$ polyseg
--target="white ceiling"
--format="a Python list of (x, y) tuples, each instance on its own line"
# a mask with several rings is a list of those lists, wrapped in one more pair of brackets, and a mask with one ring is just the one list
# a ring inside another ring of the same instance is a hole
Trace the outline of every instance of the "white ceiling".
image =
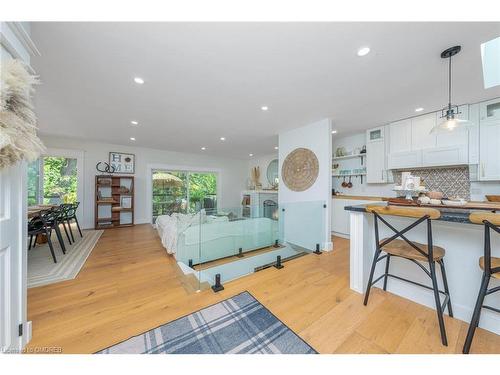
[[(500, 23), (59, 23), (32, 23), (32, 37), (42, 54), (31, 62), (44, 83), (37, 89), (36, 106), (42, 135), (56, 134), (120, 144), (131, 144), (130, 137), (135, 137), (137, 146), (199, 153), (202, 146), (207, 147), (206, 153), (225, 156), (246, 158), (250, 152), (256, 155), (273, 153), (279, 131), (295, 128), (326, 117), (332, 118), (339, 136), (414, 115), (416, 107), (424, 107), (426, 111), (438, 110), (447, 103), (447, 63), (439, 57), (441, 51), (456, 44), (462, 45), (462, 52), (454, 58), (454, 102), (458, 104), (474, 102), (500, 96), (500, 86), (484, 90), (479, 44), (500, 35)], [(373, 51), (365, 57), (356, 56), (357, 48), (367, 45)], [(136, 75), (147, 81), (142, 86), (132, 82)], [(132, 119), (141, 122), (135, 129), (129, 124)], [(269, 112), (260, 111), (263, 105), (269, 106)], [(225, 135), (226, 143), (218, 140)]]

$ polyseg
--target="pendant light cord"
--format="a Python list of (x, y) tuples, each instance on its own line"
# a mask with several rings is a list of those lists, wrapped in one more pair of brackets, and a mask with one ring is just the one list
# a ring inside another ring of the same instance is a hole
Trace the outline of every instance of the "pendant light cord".
[(452, 71), (452, 56), (450, 56), (449, 59), (449, 104), (448, 108), (451, 109), (452, 103), (451, 99), (452, 85), (451, 79)]

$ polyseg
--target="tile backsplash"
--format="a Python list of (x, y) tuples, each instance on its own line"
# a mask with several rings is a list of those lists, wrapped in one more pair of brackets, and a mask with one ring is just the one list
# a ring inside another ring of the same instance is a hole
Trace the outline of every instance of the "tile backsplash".
[[(428, 190), (433, 191), (439, 191), (443, 193), (445, 197), (451, 198), (458, 197), (468, 200), (470, 200), (470, 189), (469, 170), (468, 166), (459, 166), (461, 167), (439, 168), (417, 169), (414, 170), (410, 169), (404, 171), (410, 171), (415, 176), (420, 177)], [(403, 170), (393, 170), (394, 180), (397, 185), (401, 185), (401, 175)]]

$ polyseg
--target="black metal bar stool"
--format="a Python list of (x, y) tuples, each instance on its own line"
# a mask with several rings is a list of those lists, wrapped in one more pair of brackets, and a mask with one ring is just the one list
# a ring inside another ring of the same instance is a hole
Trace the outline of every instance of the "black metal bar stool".
[(492, 278), (500, 279), (500, 258), (491, 257), (491, 241), (490, 234), (491, 229), (500, 235), (500, 214), (478, 212), (470, 214), (469, 219), (472, 223), (480, 224), (484, 224), (484, 256), (479, 259), (479, 266), (483, 271), (483, 275), (481, 285), (466, 339), (463, 349), (463, 354), (468, 354), (472, 343), (475, 332), (480, 320), (481, 311), (483, 308), (500, 313), (500, 309), (495, 308), (490, 306), (484, 305), (484, 300), (486, 296), (500, 291), (500, 286), (495, 287), (488, 289), (489, 283)]
[[(437, 209), (372, 205), (367, 207), (367, 211), (373, 213), (374, 217), (376, 249), (365, 294), (364, 305), (367, 305), (371, 288), (375, 284), (384, 278), (383, 291), (387, 290), (387, 281), (389, 276), (433, 291), (435, 300), (438, 320), (440, 329), (442, 344), (448, 346), (443, 314), (446, 307), (451, 318), (453, 314), (443, 258), (446, 250), (433, 244), (431, 221), (440, 218), (440, 213)], [(409, 260), (419, 266), (432, 281), (432, 287), (388, 273), (391, 257), (398, 257)], [(427, 245), (407, 240), (405, 234), (423, 222), (427, 223)], [(386, 215), (418, 219), (402, 230), (397, 230), (380, 215)], [(379, 239), (379, 220), (396, 234), (388, 238)], [(385, 272), (374, 281), (373, 278), (377, 263), (386, 258)], [(444, 291), (439, 290), (436, 273), (436, 263), (440, 265)], [(429, 264), (429, 269), (425, 268), (421, 262)], [(444, 302), (441, 303), (440, 294), (444, 294)], [(386, 255), (381, 255), (382, 251)]]

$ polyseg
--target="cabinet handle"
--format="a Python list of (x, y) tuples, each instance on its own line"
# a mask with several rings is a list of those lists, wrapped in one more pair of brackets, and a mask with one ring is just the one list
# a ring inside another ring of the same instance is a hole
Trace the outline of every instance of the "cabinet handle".
[(481, 176), (484, 177), (485, 177), (485, 163), (483, 162), (481, 162)]
[(381, 181), (384, 181), (384, 170), (381, 170)]

